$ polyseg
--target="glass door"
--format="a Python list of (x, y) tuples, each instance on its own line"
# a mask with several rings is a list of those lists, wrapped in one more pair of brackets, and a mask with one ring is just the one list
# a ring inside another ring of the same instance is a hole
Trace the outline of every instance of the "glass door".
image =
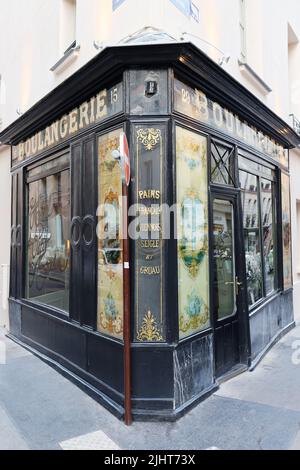
[(213, 198), (213, 300), (215, 332), (216, 374), (220, 376), (225, 374), (240, 363), (239, 322), (239, 317), (241, 297), (240, 292), (242, 284), (240, 280), (238, 257), (238, 247), (236, 241), (236, 232), (237, 226), (236, 221), (237, 207), (236, 196), (231, 196), (215, 195)]

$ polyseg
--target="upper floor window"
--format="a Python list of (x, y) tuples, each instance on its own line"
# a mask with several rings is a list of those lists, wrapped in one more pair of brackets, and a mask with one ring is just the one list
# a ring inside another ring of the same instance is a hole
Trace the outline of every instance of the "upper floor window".
[(240, 41), (241, 47), (240, 54), (240, 58), (243, 63), (245, 63), (247, 58), (246, 39), (246, 0), (239, 0), (240, 6), (240, 19), (239, 23), (240, 27)]
[(76, 6), (77, 0), (62, 0), (61, 7), (61, 18), (60, 39), (60, 43), (61, 53), (64, 54), (68, 52), (72, 48), (76, 45)]

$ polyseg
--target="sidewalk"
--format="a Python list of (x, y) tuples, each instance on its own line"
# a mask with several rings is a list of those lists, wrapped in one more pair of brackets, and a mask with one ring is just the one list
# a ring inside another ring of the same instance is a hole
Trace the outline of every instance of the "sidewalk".
[(292, 361), (292, 345), (296, 340), (300, 340), (300, 325), (282, 339), (268, 354), (254, 372), (247, 372), (222, 385), (219, 391), (201, 404), (176, 423), (135, 423), (129, 428), (115, 418), (107, 411), (74, 385), (36, 357), (3, 336), (3, 330), (0, 334), (0, 341), (5, 341), (7, 349), (7, 364), (0, 367), (0, 449), (70, 449), (74, 448), (107, 449), (163, 449), (167, 450), (178, 449), (194, 450), (215, 447), (221, 449), (300, 449), (300, 365), (294, 365)]

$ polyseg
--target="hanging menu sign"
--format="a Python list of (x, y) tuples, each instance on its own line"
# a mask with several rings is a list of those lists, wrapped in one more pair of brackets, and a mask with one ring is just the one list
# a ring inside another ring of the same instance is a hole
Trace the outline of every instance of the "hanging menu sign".
[(261, 132), (254, 127), (249, 125), (233, 113), (207, 97), (205, 93), (198, 89), (194, 89), (188, 86), (177, 79), (174, 80), (174, 106), (175, 110), (223, 132), (263, 153), (264, 153), (286, 167), (288, 167), (288, 155), (286, 150), (272, 139)]
[(12, 152), (12, 165), (16, 164), (41, 153), (75, 136), (79, 132), (116, 114), (122, 111), (123, 107), (123, 98), (122, 83), (120, 83), (110, 89), (104, 89), (97, 94), (50, 125), (26, 140), (13, 147)]
[(161, 342), (165, 340), (163, 312), (163, 244), (162, 233), (163, 215), (161, 211), (161, 205), (164, 201), (163, 190), (163, 163), (165, 159), (165, 127), (161, 125), (152, 128), (138, 125), (135, 129), (135, 151), (136, 195), (138, 216), (136, 220), (135, 265), (136, 286), (135, 291), (135, 340), (139, 342)]

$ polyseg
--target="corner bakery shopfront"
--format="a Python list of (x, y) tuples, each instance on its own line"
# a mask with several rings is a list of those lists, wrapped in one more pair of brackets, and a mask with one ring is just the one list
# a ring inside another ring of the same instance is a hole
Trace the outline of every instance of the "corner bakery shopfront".
[(122, 183), (120, 167), (114, 156), (119, 147), (121, 133), (125, 132), (129, 141), (131, 164), (131, 182), (129, 188), (129, 211), (131, 306), (131, 387), (134, 418), (175, 419), (218, 387), (219, 380), (253, 366), (276, 339), (293, 325), (289, 164), (288, 150), (300, 144), (299, 137), (279, 118), (223, 70), (190, 43), (135, 45), (108, 48), (35, 105), (0, 135), (0, 141), (12, 146), (12, 203), (10, 313), (10, 337), (33, 350), (85, 389), (120, 418), (124, 411), (124, 264), (122, 218)]

